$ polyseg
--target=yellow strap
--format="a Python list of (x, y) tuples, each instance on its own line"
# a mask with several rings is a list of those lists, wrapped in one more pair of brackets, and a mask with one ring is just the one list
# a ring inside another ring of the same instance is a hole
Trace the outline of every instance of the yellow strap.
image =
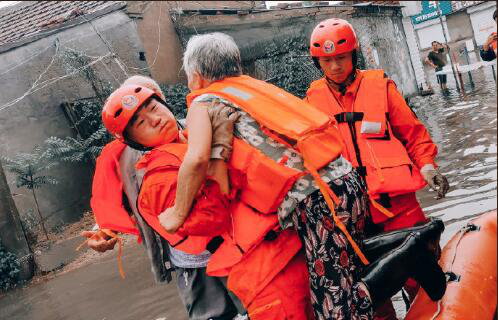
[(367, 139), (365, 139), (366, 145), (367, 145), (370, 152), (370, 154), (374, 162), (375, 167), (376, 171), (379, 176), (379, 179), (381, 183), (384, 183), (385, 179), (381, 168), (380, 163), (374, 152), (372, 147)]
[(392, 213), (387, 209), (375, 200), (374, 200), (372, 196), (370, 196), (370, 200), (373, 206), (378, 210), (385, 215), (390, 218), (394, 217), (394, 214)]
[(315, 181), (319, 187), (322, 193), (331, 212), (333, 219), (335, 223), (344, 234), (363, 263), (363, 264), (368, 266), (369, 262), (357, 244), (352, 238), (344, 224), (340, 220), (336, 215), (334, 203), (331, 197), (333, 197), (336, 203), (339, 204), (339, 200), (338, 198), (328, 185), (329, 184), (325, 183), (318, 173), (316, 169), (310, 165), (305, 160), (305, 166), (313, 177)]
[[(379, 162), (377, 157), (376, 157), (370, 144), (366, 139), (366, 143), (369, 149), (372, 159), (374, 160), (375, 168), (379, 177), (381, 183), (384, 183), (385, 179)], [(382, 213), (388, 217), (390, 218), (394, 217), (394, 214), (389, 211), (389, 210), (373, 199), (372, 195), (369, 194), (372, 205)]]
[[(118, 252), (117, 259), (119, 272), (122, 279), (125, 279), (125, 275), (123, 266), (122, 261), (122, 255), (123, 239), (120, 237), (115, 233), (108, 229), (101, 229), (102, 233), (103, 232), (107, 235), (112, 238), (117, 238), (118, 245)], [(90, 239), (91, 238), (88, 238), (76, 248), (76, 251), (78, 251), (86, 244), (87, 244)]]

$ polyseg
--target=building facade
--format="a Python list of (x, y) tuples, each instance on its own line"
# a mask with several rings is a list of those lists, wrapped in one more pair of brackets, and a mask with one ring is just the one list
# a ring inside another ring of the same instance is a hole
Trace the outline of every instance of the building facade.
[[(400, 5), (404, 6), (403, 13), (404, 28), (406, 33), (414, 67), (417, 75), (417, 82), (425, 87), (430, 84), (434, 85), (436, 81), (432, 68), (423, 62), (431, 49), (432, 40), (443, 43), (447, 41), (451, 49), (454, 62), (462, 65), (474, 63), (480, 61), (479, 52), (479, 47), (484, 43), (491, 32), (496, 31), (496, 25), (492, 18), (496, 5), (496, 1), (401, 1)], [(451, 83), (453, 77), (448, 77)], [(438, 17), (441, 10), (441, 19)]]
[[(95, 97), (95, 91), (84, 72), (92, 70), (102, 82), (117, 86), (131, 74), (149, 74), (146, 62), (141, 59), (140, 53), (144, 50), (134, 22), (125, 11), (126, 3), (118, 1), (66, 2), (49, 1), (45, 2), (24, 2), (0, 11), (0, 77), (2, 84), (0, 88), (0, 155), (11, 158), (20, 153), (31, 153), (35, 145), (42, 145), (48, 137), (76, 137), (77, 133), (65, 113), (62, 105), (86, 98)], [(56, 177), (59, 181), (58, 185), (46, 185), (36, 190), (40, 208), (49, 229), (78, 220), (89, 207), (93, 167), (91, 163), (64, 163), (50, 170), (45, 174)], [(6, 171), (7, 180), (20, 216), (36, 210), (32, 192), (24, 188), (17, 188), (14, 175)], [(90, 63), (78, 69), (67, 68), (65, 57), (76, 52)]]

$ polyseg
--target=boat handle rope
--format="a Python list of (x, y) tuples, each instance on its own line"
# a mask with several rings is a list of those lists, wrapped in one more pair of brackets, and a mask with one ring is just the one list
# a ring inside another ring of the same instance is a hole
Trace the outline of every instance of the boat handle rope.
[[(452, 270), (456, 257), (458, 247), (464, 235), (468, 232), (476, 231), (480, 231), (481, 227), (469, 222), (468, 224), (459, 230), (460, 235), (456, 245), (455, 246), (453, 258), (450, 266), (450, 270), (446, 272), (445, 271), (446, 281), (449, 282), (453, 281), (455, 282), (459, 282), (461, 277), (460, 275), (455, 274)], [(440, 299), (437, 304), (438, 308), (436, 312), (430, 320), (434, 320), (440, 315), (441, 311), (441, 307), (442, 299)]]

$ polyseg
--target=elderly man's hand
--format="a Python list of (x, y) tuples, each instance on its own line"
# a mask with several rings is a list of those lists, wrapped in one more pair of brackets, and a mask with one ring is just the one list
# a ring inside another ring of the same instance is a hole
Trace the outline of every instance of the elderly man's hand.
[(449, 190), (449, 184), (447, 178), (437, 171), (432, 164), (427, 164), (422, 167), (420, 171), (425, 180), (433, 190), (435, 190), (438, 194), (437, 199), (444, 198), (446, 194)]
[(104, 252), (113, 249), (115, 245), (118, 240), (117, 238), (107, 239), (109, 238), (103, 231), (99, 230), (97, 231), (84, 231), (80, 234), (88, 239), (87, 244), (91, 249), (100, 252)]
[(231, 155), (232, 147), (234, 123), (239, 119), (240, 113), (233, 108), (229, 107), (217, 100), (216, 99), (208, 109), (208, 114), (211, 121), (212, 129), (211, 159), (221, 159), (228, 161)]
[(183, 224), (186, 219), (186, 215), (183, 215), (179, 213), (175, 206), (168, 208), (158, 216), (161, 226), (169, 233), (175, 233)]

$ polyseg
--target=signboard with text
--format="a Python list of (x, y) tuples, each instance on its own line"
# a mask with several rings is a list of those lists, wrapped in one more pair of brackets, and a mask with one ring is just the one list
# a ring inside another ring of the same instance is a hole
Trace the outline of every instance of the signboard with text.
[(429, 20), (434, 19), (439, 17), (438, 6), (438, 2), (439, 2), (439, 9), (442, 15), (446, 15), (452, 12), (452, 6), (451, 1), (427, 1), (422, 1), (422, 12), (416, 15), (411, 17), (413, 24), (418, 24)]

